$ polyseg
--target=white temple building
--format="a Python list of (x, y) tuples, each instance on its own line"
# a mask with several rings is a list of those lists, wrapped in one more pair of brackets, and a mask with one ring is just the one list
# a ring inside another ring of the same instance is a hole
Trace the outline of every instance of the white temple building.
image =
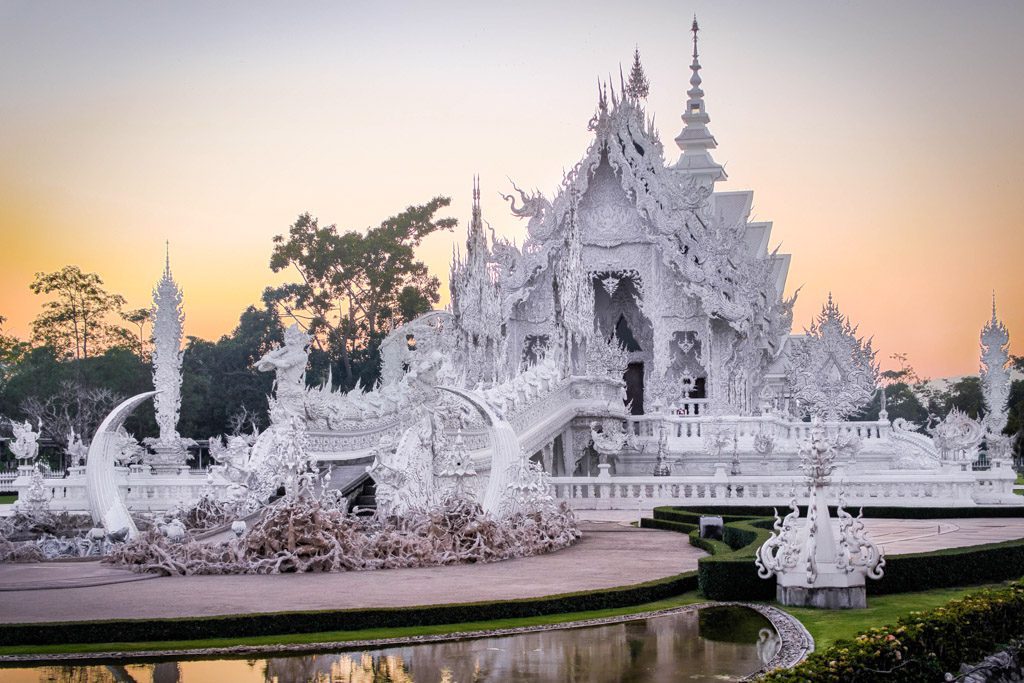
[[(724, 189), (728, 176), (712, 155), (718, 144), (708, 128), (695, 20), (690, 84), (671, 160), (644, 108), (646, 84), (602, 84), (589, 126), (594, 139), (552, 199), (515, 189), (517, 196), (504, 196), (513, 214), (527, 222), (522, 246), (486, 234), (477, 180), (465, 249), (452, 258), (450, 310), (433, 311), (393, 331), (381, 345), (381, 384), (346, 393), (304, 385), (309, 338), (297, 328), (289, 329), (284, 346), (269, 353), (256, 366), (278, 375), (270, 426), (250, 448), (242, 440), (205, 484), (219, 490), (229, 486), (228, 474), (266, 468), (277, 432), (301, 425), (314, 458), (335, 467), (334, 484), (345, 490), (375, 484), (379, 503), (397, 509), (436, 490), (471, 487), (492, 502), (520, 453), (546, 472), (553, 495), (579, 508), (623, 508), (688, 502), (747, 505), (787, 504), (804, 483), (799, 454), (814, 430), (841, 453), (831, 479), (848, 504), (925, 505), (1020, 504), (1006, 448), (989, 449), (987, 468), (975, 468), (987, 435), (993, 444), (1007, 417), (995, 407), (983, 426), (962, 415), (951, 415), (931, 432), (884, 414), (874, 421), (849, 421), (878, 391), (875, 353), (830, 297), (804, 334), (792, 334), (794, 297), (784, 297), (791, 256), (770, 248), (772, 223), (751, 220), (752, 191)], [(1003, 382), (1006, 343), (994, 314), (986, 342), (985, 382)], [(999, 401), (1001, 385), (985, 393)]]

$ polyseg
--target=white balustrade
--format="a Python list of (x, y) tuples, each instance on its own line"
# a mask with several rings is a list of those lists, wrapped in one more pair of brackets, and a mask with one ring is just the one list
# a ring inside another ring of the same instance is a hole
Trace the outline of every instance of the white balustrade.
[[(719, 472), (714, 475), (702, 476), (635, 477), (617, 476), (600, 480), (588, 477), (551, 477), (550, 484), (553, 496), (577, 509), (636, 509), (638, 502), (645, 507), (664, 505), (709, 504), (764, 506), (786, 506), (794, 496), (801, 497), (807, 487), (800, 475), (729, 475)], [(985, 472), (965, 472), (956, 467), (934, 471), (911, 471), (893, 470), (882, 473), (849, 475), (830, 484), (830, 494), (835, 497), (841, 492), (850, 508), (862, 505), (955, 506), (972, 506), (980, 504), (1024, 504), (1024, 500), (1013, 494), (1014, 475), (1008, 465)]]

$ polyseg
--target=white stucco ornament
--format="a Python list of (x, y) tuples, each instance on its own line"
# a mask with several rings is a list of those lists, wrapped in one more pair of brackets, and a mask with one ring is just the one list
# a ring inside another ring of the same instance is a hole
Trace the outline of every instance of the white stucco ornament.
[(983, 419), (983, 423), (987, 431), (998, 438), (1006, 424), (1008, 413), (1007, 405), (1010, 391), (1009, 350), (1009, 332), (1003, 323), (997, 318), (995, 297), (993, 293), (992, 317), (984, 326), (981, 333), (981, 362), (980, 375), (987, 412)]
[(881, 579), (885, 562), (883, 553), (868, 537), (859, 516), (855, 518), (845, 511), (842, 496), (838, 500), (838, 525), (834, 525), (829, 512), (827, 494), (830, 477), (849, 443), (828, 435), (823, 425), (815, 423), (807, 440), (801, 447), (801, 462), (810, 490), (806, 519), (801, 519), (796, 497), (790, 503), (791, 512), (782, 520), (777, 512), (773, 536), (758, 549), (755, 560), (760, 578), (777, 577), (777, 598), (783, 605), (831, 608), (866, 608), (865, 578)]
[(876, 390), (878, 370), (870, 339), (865, 340), (856, 336), (857, 329), (840, 312), (829, 293), (828, 302), (790, 354), (789, 377), (792, 393), (807, 413), (825, 421), (837, 421), (850, 415), (869, 402)]
[(8, 446), (22, 466), (31, 465), (37, 458), (39, 451), (38, 440), (41, 434), (42, 422), (38, 421), (35, 430), (28, 419), (23, 422), (17, 422), (11, 421), (13, 439)]

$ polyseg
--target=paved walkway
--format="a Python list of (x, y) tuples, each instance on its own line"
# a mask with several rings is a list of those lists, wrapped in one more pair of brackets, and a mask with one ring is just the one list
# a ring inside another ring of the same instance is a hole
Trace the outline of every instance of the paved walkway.
[(882, 547), (887, 554), (904, 554), (1001, 542), (1015, 539), (1024, 538), (1024, 518), (978, 518), (974, 519), (937, 519), (923, 520), (865, 519), (865, 526), (871, 538)]
[[(634, 511), (580, 512), (585, 535), (576, 546), (552, 554), (488, 564), (330, 574), (172, 577), (142, 576), (94, 562), (71, 562), (36, 564), (0, 564), (0, 623), (129, 618), (197, 616), (260, 612), (405, 606), (522, 598), (612, 587), (657, 579), (693, 569), (703, 552), (689, 545), (684, 535), (630, 527), (637, 515)], [(865, 520), (870, 535), (891, 555), (1004, 541), (1024, 537), (1024, 519), (873, 520)]]
[[(129, 584), (42, 588), (0, 591), (0, 623), (235, 614), (255, 611), (262, 612), (406, 606), (523, 598), (641, 583), (694, 569), (703, 552), (689, 545), (685, 536), (653, 530), (642, 530), (612, 522), (585, 522), (583, 537), (576, 545), (556, 553), (487, 564), (326, 574), (235, 576), (161, 577)], [(61, 586), (67, 586), (76, 572), (121, 572), (91, 563), (62, 563), (52, 576), (65, 572)], [(42, 565), (0, 565), (0, 587), (13, 585)]]

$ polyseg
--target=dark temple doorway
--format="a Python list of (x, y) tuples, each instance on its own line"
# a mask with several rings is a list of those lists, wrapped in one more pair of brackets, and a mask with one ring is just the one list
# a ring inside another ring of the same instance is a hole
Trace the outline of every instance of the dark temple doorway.
[(627, 365), (623, 378), (626, 384), (626, 403), (631, 406), (630, 411), (632, 415), (639, 415), (644, 413), (644, 362), (632, 362)]

